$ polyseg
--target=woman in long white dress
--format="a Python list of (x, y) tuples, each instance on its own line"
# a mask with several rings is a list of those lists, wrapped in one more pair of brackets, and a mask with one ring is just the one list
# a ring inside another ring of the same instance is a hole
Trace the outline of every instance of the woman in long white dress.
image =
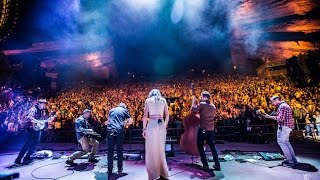
[[(156, 89), (151, 90), (147, 99), (146, 99), (144, 111), (143, 122), (143, 131), (142, 136), (146, 139), (145, 144), (145, 148), (146, 152), (145, 157), (145, 162), (149, 180), (155, 180), (160, 177), (163, 178), (168, 179), (168, 169), (166, 160), (165, 149), (166, 136), (167, 132), (166, 129), (169, 119), (168, 107), (166, 100), (161, 95), (160, 90)], [(149, 114), (149, 120), (147, 125), (147, 118)]]

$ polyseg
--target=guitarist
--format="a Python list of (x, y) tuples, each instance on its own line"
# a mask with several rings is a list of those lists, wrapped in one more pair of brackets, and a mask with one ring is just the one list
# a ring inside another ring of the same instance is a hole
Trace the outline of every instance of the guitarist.
[[(23, 163), (30, 163), (33, 161), (30, 157), (33, 153), (37, 145), (39, 144), (41, 131), (38, 131), (34, 130), (32, 121), (41, 121), (41, 111), (47, 110), (46, 109), (47, 101), (44, 99), (39, 99), (37, 102), (28, 112), (26, 124), (27, 135), (27, 139), (24, 145), (20, 151), (14, 163), (17, 165), (22, 164), (21, 161), (23, 157)], [(25, 155), (26, 151), (28, 153)]]
[(90, 127), (89, 123), (87, 121), (91, 114), (91, 110), (89, 109), (85, 109), (80, 117), (75, 120), (75, 126), (77, 141), (81, 144), (82, 150), (83, 151), (78, 151), (73, 153), (67, 160), (65, 163), (69, 165), (75, 165), (74, 160), (75, 159), (79, 158), (84, 155), (85, 155), (90, 151), (89, 146), (92, 145), (91, 153), (88, 157), (88, 162), (94, 163), (98, 162), (98, 160), (94, 158), (96, 154), (98, 149), (99, 143), (96, 139), (91, 137), (88, 134), (92, 133), (93, 131)]
[(108, 157), (108, 174), (111, 174), (113, 170), (113, 163), (114, 147), (116, 144), (117, 150), (117, 161), (118, 173), (122, 173), (123, 169), (123, 147), (124, 133), (125, 131), (124, 126), (132, 123), (132, 119), (128, 110), (125, 104), (124, 103), (120, 103), (117, 107), (113, 108), (109, 111), (109, 115), (108, 120), (106, 123), (107, 127), (107, 135)]
[(291, 132), (294, 127), (294, 122), (292, 114), (292, 110), (290, 106), (284, 101), (281, 101), (280, 97), (278, 96), (271, 96), (270, 100), (272, 104), (273, 105), (277, 107), (277, 110), (271, 115), (261, 113), (264, 117), (269, 119), (276, 120), (278, 124), (277, 139), (277, 141), (286, 158), (286, 159), (283, 163), (283, 165), (294, 166), (297, 164), (297, 160), (293, 149), (289, 141), (290, 132)]
[(197, 105), (194, 98), (192, 106), (192, 112), (195, 113), (199, 113), (200, 115), (200, 126), (197, 135), (197, 146), (201, 157), (201, 161), (203, 165), (202, 169), (205, 171), (209, 171), (209, 168), (206, 156), (204, 149), (204, 143), (205, 139), (210, 148), (215, 162), (215, 167), (214, 165), (215, 170), (219, 171), (221, 170), (217, 152), (215, 145), (215, 119), (216, 107), (212, 104), (210, 103), (210, 99), (211, 97), (209, 92), (205, 91), (204, 90), (201, 94), (201, 102)]

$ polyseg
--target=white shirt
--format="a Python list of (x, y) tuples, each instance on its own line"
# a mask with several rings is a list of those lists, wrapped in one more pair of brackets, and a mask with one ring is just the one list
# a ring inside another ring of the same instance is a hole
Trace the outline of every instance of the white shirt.
[(320, 123), (320, 115), (317, 116), (315, 115), (312, 116), (316, 119), (315, 123)]

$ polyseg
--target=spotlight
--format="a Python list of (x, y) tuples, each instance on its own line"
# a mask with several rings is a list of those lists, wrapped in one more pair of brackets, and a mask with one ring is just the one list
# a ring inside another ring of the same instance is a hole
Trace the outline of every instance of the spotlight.
[(145, 9), (149, 10), (153, 10), (157, 9), (160, 5), (161, 0), (136, 0), (138, 1), (131, 0), (127, 0), (128, 5), (138, 10)]

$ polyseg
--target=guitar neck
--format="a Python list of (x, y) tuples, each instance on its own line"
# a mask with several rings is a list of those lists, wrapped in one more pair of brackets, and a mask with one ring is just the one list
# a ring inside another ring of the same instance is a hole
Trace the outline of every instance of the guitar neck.
[(53, 119), (55, 117), (49, 117), (48, 119), (42, 120), (38, 120), (34, 119), (36, 120), (31, 120), (31, 122), (40, 122), (44, 123), (49, 121)]

